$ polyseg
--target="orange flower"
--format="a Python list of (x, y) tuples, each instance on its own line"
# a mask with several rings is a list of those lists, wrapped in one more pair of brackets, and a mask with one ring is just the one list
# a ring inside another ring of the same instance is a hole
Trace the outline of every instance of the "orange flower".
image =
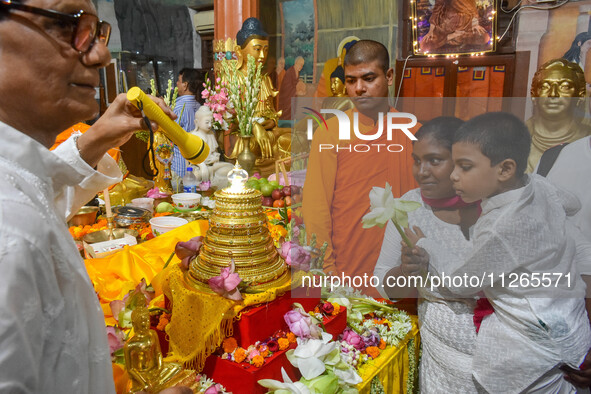
[(170, 319), (171, 315), (166, 313), (164, 313), (160, 316), (159, 321), (159, 322), (156, 328), (158, 329), (156, 330), (164, 331), (166, 326), (169, 324)]
[(290, 343), (289, 344), (289, 340), (286, 338), (279, 338), (278, 341), (279, 346), (279, 350), (284, 350), (288, 348)]
[(340, 314), (340, 308), (341, 308), (339, 304), (337, 303), (332, 303), (332, 304), (334, 308), (334, 309), (331, 315), (333, 315), (333, 316), (338, 314), (339, 312)]
[(238, 346), (237, 342), (234, 337), (231, 337), (224, 339), (222, 346), (223, 346), (224, 352), (228, 353), (232, 353)]
[(244, 348), (239, 347), (235, 350), (234, 355), (234, 361), (238, 363), (240, 363), (244, 361), (246, 357), (246, 352)]
[(264, 357), (260, 355), (256, 355), (252, 360), (253, 365), (258, 368), (262, 366), (265, 362)]
[(374, 359), (378, 357), (380, 353), (380, 350), (377, 348), (379, 347), (371, 346), (369, 347), (367, 347), (366, 350), (367, 355)]
[(265, 358), (268, 357), (269, 357), (269, 350), (266, 348), (260, 352), (260, 355)]
[(289, 332), (286, 336), (290, 344), (296, 343), (297, 341), (296, 335), (291, 332)]
[(386, 348), (386, 343), (382, 338), (379, 343), (378, 348), (382, 350)]

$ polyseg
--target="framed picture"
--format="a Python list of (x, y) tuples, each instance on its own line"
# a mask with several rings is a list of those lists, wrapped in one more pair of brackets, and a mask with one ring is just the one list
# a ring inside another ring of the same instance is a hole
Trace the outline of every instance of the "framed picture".
[(440, 55), (479, 54), (495, 51), (496, 35), (496, 15), (495, 0), (409, 0), (411, 7), (411, 17), (413, 37), (413, 54), (425, 56)]
[(285, 70), (294, 65), (296, 57), (302, 57), (304, 60), (304, 64), (299, 76), (300, 80), (308, 84), (315, 81), (315, 73), (317, 36), (316, 35), (317, 31), (316, 0), (282, 0), (279, 4), (283, 39), (281, 52), (285, 61)]

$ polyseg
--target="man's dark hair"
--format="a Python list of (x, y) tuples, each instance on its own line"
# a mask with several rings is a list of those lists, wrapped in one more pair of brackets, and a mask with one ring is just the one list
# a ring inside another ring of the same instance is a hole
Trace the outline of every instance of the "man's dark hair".
[(198, 100), (199, 98), (199, 90), (202, 85), (204, 78), (201, 71), (191, 68), (184, 68), (178, 73), (181, 77), (182, 82), (187, 82), (189, 91), (194, 94)]
[[(423, 124), (419, 130), (414, 134), (418, 141), (425, 138), (432, 138), (440, 145), (451, 151), (455, 133), (464, 122), (464, 121), (458, 118), (449, 116), (439, 116)], [(413, 143), (417, 141), (413, 141)]]
[(387, 48), (382, 44), (376, 41), (370, 40), (360, 40), (355, 43), (346, 53), (344, 60), (344, 65), (357, 65), (377, 61), (379, 65), (385, 73), (389, 70), (389, 54)]
[(473, 144), (479, 147), (483, 155), (490, 159), (492, 167), (497, 164), (506, 159), (513, 159), (516, 163), (516, 177), (522, 176), (525, 172), (530, 151), (531, 139), (529, 131), (526, 125), (518, 117), (506, 112), (492, 112), (477, 116), (463, 124), (456, 132), (454, 138), (454, 143), (459, 142), (464, 142)]

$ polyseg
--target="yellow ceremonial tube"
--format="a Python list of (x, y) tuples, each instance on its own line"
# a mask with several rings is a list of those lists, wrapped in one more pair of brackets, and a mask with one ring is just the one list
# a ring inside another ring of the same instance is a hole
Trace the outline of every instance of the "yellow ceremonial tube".
[(127, 93), (127, 99), (137, 107), (140, 101), (143, 105), (143, 110), (146, 116), (151, 120), (155, 121), (160, 127), (164, 133), (179, 149), (184, 158), (192, 164), (198, 164), (204, 161), (209, 156), (209, 147), (201, 138), (195, 135), (188, 133), (166, 115), (159, 106), (152, 101), (139, 87), (132, 87)]

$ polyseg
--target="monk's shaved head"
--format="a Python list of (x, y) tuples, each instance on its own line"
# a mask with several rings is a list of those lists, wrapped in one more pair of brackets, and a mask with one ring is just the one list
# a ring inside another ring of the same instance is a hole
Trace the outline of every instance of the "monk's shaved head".
[(365, 63), (370, 63), (376, 60), (383, 70), (385, 74), (389, 68), (389, 54), (387, 48), (382, 44), (376, 41), (370, 40), (360, 40), (353, 45), (347, 52), (344, 61), (344, 65), (357, 65)]

